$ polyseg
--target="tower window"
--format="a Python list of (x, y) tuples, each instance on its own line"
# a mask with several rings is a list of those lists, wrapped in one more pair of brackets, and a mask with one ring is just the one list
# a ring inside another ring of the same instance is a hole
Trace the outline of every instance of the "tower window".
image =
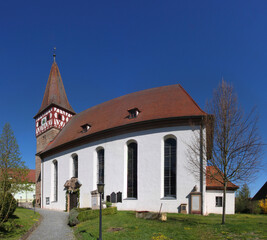
[(128, 117), (129, 119), (136, 118), (139, 114), (140, 112), (138, 108), (132, 108), (134, 109), (130, 109), (128, 110), (129, 114)]

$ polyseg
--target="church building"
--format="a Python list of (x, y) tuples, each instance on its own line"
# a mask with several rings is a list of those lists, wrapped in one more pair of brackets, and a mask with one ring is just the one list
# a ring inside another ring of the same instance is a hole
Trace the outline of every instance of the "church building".
[[(199, 177), (194, 176), (188, 169), (188, 143), (197, 133), (206, 145), (206, 132), (209, 128), (205, 124), (204, 118), (208, 116), (179, 84), (154, 88), (128, 94), (97, 105), (79, 113), (75, 113), (68, 101), (58, 66), (54, 58), (40, 109), (35, 116), (37, 146), (36, 161), (36, 202), (40, 207), (49, 209), (66, 210), (66, 205), (71, 204), (66, 197), (66, 182), (73, 180), (80, 185), (77, 202), (75, 204), (82, 208), (93, 207), (94, 203), (92, 194), (96, 192), (98, 182), (105, 183), (103, 201), (113, 202), (119, 210), (153, 211), (174, 212), (205, 214), (212, 213), (222, 213), (222, 187), (207, 177), (200, 170)], [(238, 187), (232, 183), (228, 185), (226, 201), (226, 214), (234, 214), (234, 207), (235, 191)], [(203, 163), (206, 156), (198, 156), (199, 161)], [(212, 167), (208, 167), (211, 172)]]

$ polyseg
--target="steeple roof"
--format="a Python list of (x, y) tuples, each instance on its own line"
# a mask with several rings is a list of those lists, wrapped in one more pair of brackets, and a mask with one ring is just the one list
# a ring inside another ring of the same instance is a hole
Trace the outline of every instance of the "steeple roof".
[(50, 106), (55, 105), (62, 108), (63, 109), (68, 111), (71, 113), (75, 114), (74, 110), (73, 109), (69, 103), (67, 97), (63, 83), (58, 66), (55, 61), (54, 61), (51, 68), (43, 99), (41, 107), (35, 117)]

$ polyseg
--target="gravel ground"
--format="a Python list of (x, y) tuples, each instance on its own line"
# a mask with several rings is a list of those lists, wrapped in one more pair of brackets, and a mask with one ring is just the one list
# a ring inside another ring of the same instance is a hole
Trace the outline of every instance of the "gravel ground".
[(75, 240), (75, 238), (72, 230), (67, 224), (68, 213), (66, 212), (48, 210), (36, 208), (36, 211), (40, 213), (43, 217), (43, 219), (41, 223), (37, 228), (27, 239), (28, 240)]

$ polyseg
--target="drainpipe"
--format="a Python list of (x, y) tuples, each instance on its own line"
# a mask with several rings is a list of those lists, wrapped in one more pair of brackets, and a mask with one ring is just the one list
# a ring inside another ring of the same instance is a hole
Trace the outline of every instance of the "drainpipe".
[(41, 204), (40, 208), (43, 208), (43, 161), (41, 157), (41, 199), (40, 206)]
[(203, 179), (203, 116), (201, 117), (200, 132), (200, 183), (201, 199), (201, 213), (203, 216), (204, 212), (203, 212), (204, 210), (204, 206), (203, 208), (204, 202), (204, 191), (203, 186), (204, 188)]

